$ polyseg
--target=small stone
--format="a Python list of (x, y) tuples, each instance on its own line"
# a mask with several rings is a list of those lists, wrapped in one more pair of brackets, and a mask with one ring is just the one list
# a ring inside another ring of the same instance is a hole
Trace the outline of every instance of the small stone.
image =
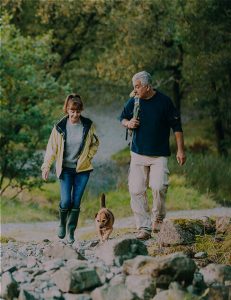
[(209, 257), (207, 256), (209, 255), (205, 252), (199, 252), (195, 254), (194, 257), (195, 258), (201, 259)]

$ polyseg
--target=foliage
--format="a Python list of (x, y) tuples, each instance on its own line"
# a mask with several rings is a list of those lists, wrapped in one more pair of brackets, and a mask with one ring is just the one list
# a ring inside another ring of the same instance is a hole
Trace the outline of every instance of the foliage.
[(231, 6), (231, 1), (203, 0), (184, 1), (180, 0), (157, 0), (139, 1), (135, 0), (119, 1), (108, 0), (76, 1), (51, 1), (3, 0), (3, 8), (13, 15), (12, 22), (23, 31), (23, 35), (35, 37), (51, 30), (51, 36), (50, 45), (53, 53), (58, 54), (58, 59), (50, 67), (49, 71), (62, 83), (69, 83), (73, 90), (80, 92), (89, 103), (99, 102), (104, 103), (112, 102), (116, 99), (122, 102), (127, 96), (131, 87), (131, 77), (135, 72), (145, 69), (151, 73), (155, 87), (159, 88), (171, 96), (175, 102), (176, 106), (184, 112), (187, 107), (199, 111), (200, 115), (209, 115), (211, 119), (211, 125), (219, 154), (227, 156), (230, 145), (231, 127), (231, 109), (230, 104), (231, 84), (230, 63), (231, 47), (230, 34), (231, 20), (230, 16)]
[(231, 90), (231, 63), (231, 39), (230, 32), (231, 20), (230, 16), (231, 6), (231, 1), (204, 0), (203, 2), (194, 0), (187, 3), (184, 8), (187, 23), (184, 30), (187, 54), (184, 66), (184, 77), (190, 86), (191, 90), (189, 94), (190, 100), (204, 115), (209, 115), (212, 121), (218, 150), (220, 154), (227, 156), (229, 152), (226, 150), (230, 147), (231, 127), (231, 104), (230, 100)]
[(1, 48), (1, 107), (0, 143), (1, 147), (0, 170), (1, 175), (0, 182), (1, 195), (5, 192), (8, 187), (15, 187), (16, 195), (25, 188), (32, 188), (33, 186), (41, 184), (40, 175), (41, 157), (40, 148), (47, 136), (51, 123), (52, 113), (52, 106), (57, 96), (63, 92), (55, 80), (49, 73), (49, 66), (55, 62), (57, 56), (50, 53), (49, 45), (50, 43), (50, 35), (38, 36), (35, 38), (23, 37), (19, 31), (15, 26), (9, 23), (10, 19), (8, 15), (4, 15), (1, 20), (1, 31), (2, 35)]

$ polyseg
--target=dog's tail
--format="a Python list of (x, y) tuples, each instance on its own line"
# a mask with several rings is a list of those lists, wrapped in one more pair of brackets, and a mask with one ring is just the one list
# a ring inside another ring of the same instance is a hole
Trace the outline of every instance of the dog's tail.
[(101, 196), (101, 208), (105, 208), (106, 206), (105, 198), (105, 194), (103, 193)]

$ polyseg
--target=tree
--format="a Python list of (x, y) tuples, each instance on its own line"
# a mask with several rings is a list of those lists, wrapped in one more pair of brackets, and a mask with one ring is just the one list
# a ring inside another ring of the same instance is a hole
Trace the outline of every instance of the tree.
[(59, 83), (64, 84), (68, 83), (74, 90), (81, 94), (87, 103), (94, 103), (97, 96), (97, 102), (109, 101), (114, 98), (118, 98), (118, 91), (120, 95), (121, 89), (118, 84), (103, 78), (99, 78), (96, 67), (96, 63), (101, 55), (110, 44), (110, 40), (111, 32), (107, 22), (111, 9), (117, 5), (117, 1), (100, 0), (102, 1), (95, 0), (87, 1), (83, 0), (73, 1), (66, 1), (62, 0), (56, 1), (46, 1), (40, 0), (36, 1), (20, 0), (2, 0), (2, 6), (8, 13), (12, 15), (11, 23), (21, 30), (23, 36), (35, 37), (50, 31), (51, 35), (50, 45), (53, 53), (58, 54), (58, 58), (55, 63), (51, 64), (49, 71)]
[(180, 110), (184, 92), (182, 71), (184, 52), (184, 43), (179, 29), (183, 20), (182, 9), (178, 2), (166, 0), (139, 1), (129, 0), (125, 2), (120, 2), (115, 8), (111, 10), (110, 21), (107, 21), (113, 29), (111, 30), (110, 46), (102, 55), (97, 64), (97, 69), (101, 77), (105, 77), (117, 82), (125, 82), (126, 84), (131, 81), (131, 76), (138, 71), (145, 69), (150, 72), (153, 77), (156, 87), (160, 87), (165, 90), (171, 95), (178, 109)]
[(1, 21), (1, 31), (2, 35), (1, 46), (1, 92), (0, 96), (1, 102), (1, 114), (0, 137), (1, 154), (0, 163), (0, 182), (1, 196), (10, 187), (15, 187), (16, 194), (26, 188), (42, 184), (40, 179), (41, 153), (40, 148), (47, 136), (50, 129), (50, 124), (52, 117), (52, 112), (55, 101), (60, 94), (64, 96), (64, 91), (47, 71), (49, 65), (56, 62), (58, 56), (52, 55), (49, 46), (51, 38), (49, 34), (35, 38), (23, 37), (19, 31), (14, 26), (10, 24), (10, 16), (3, 15)]
[(204, 0), (203, 2), (198, 0), (194, 0), (187, 3), (185, 7), (185, 17), (187, 21), (187, 26), (185, 29), (185, 36), (187, 48), (187, 56), (184, 68), (184, 75), (191, 87), (189, 95), (194, 102), (203, 114), (208, 116), (212, 119), (218, 152), (220, 155), (227, 156), (231, 138), (231, 46), (231, 34), (230, 36), (231, 20), (230, 16), (231, 8), (231, 1)]

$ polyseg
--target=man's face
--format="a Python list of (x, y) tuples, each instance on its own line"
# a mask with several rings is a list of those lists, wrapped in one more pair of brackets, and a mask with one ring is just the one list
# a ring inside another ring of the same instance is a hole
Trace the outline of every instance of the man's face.
[(150, 88), (149, 86), (142, 86), (141, 82), (142, 81), (139, 80), (135, 81), (134, 87), (134, 91), (137, 97), (138, 96), (139, 98), (143, 98), (143, 99), (147, 98), (149, 94)]

